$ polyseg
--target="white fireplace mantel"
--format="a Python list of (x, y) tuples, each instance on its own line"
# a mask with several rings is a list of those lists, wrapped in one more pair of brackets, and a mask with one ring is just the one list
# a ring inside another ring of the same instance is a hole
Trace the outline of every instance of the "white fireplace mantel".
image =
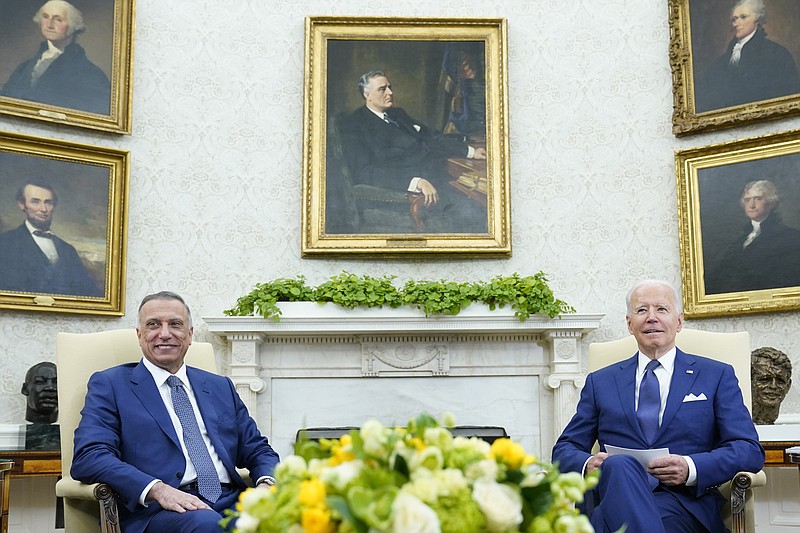
[(357, 425), (369, 417), (377, 417), (387, 423), (404, 423), (410, 410), (453, 411), (460, 425), (500, 425), (535, 453), (547, 451), (572, 415), (584, 380), (580, 340), (584, 334), (598, 327), (603, 314), (570, 314), (557, 317), (533, 316), (521, 322), (509, 308), (492, 310), (474, 303), (455, 316), (428, 317), (414, 308), (349, 310), (331, 304), (301, 303), (279, 303), (283, 313), (279, 321), (257, 317), (203, 317), (209, 331), (226, 339), (229, 348), (225, 362), (230, 376), (251, 413), (281, 454), (288, 452), (300, 427)]

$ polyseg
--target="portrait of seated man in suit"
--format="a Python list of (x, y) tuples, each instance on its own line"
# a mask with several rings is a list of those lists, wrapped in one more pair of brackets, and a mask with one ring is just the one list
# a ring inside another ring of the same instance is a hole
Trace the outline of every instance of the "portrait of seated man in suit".
[(764, 347), (751, 351), (751, 378), (753, 398), (752, 412), (753, 419), (756, 424), (774, 424), (779, 415), (781, 404), (791, 388), (792, 382), (792, 364), (787, 354), (774, 348), (768, 347)]
[(77, 37), (86, 30), (82, 13), (70, 3), (63, 0), (50, 0), (40, 7), (33, 19), (43, 38), (38, 50), (28, 59), (18, 65), (0, 90), (0, 95), (8, 97), (106, 115), (110, 114), (110, 96), (111, 84), (106, 74), (88, 58), (85, 50), (77, 41)]
[(778, 208), (781, 200), (776, 186), (770, 180), (760, 179), (748, 182), (744, 187), (740, 201), (746, 221), (723, 248), (719, 256), (706, 258), (705, 289), (707, 294), (758, 290), (800, 286), (800, 231), (784, 224)]
[(486, 233), (488, 226), (486, 207), (477, 204), (448, 184), (447, 158), (487, 159), (486, 149), (479, 146), (470, 146), (463, 135), (447, 135), (424, 124), (410, 115), (395, 103), (395, 91), (388, 76), (381, 70), (368, 71), (359, 79), (357, 88), (365, 103), (343, 120), (342, 131), (344, 157), (353, 182), (376, 186), (419, 196), (423, 206), (422, 213), (427, 231), (437, 233)]
[(74, 246), (57, 236), (51, 229), (58, 202), (58, 197), (52, 185), (43, 179), (32, 179), (24, 182), (16, 192), (16, 204), (25, 216), (24, 222), (16, 228), (0, 234), (0, 290), (24, 292), (86, 296), (101, 296), (104, 292), (89, 274)]
[(763, 0), (737, 0), (731, 12), (730, 23), (734, 35), (723, 53), (713, 61), (707, 69), (699, 75), (695, 90), (695, 106), (698, 113), (800, 93), (800, 79), (794, 58), (786, 48), (768, 38), (763, 26), (766, 21), (766, 10)]
[[(626, 320), (629, 332), (636, 338), (638, 350), (627, 359), (590, 373), (587, 377), (574, 415), (554, 445), (552, 459), (560, 464), (561, 471), (586, 474), (600, 469), (599, 485), (586, 495), (595, 506), (585, 509), (596, 532), (614, 532), (626, 525), (629, 533), (707, 532), (722, 533), (726, 531), (720, 512), (723, 500), (716, 487), (729, 480), (739, 471), (759, 472), (764, 463), (765, 455), (732, 366), (702, 356), (683, 352), (676, 344), (676, 335), (683, 327), (683, 314), (679, 294), (670, 284), (656, 279), (637, 283), (628, 293)], [(646, 467), (631, 455), (606, 453), (610, 445), (637, 450), (668, 448), (669, 454), (651, 460)], [(596, 442), (600, 445), (597, 454), (592, 451)]]

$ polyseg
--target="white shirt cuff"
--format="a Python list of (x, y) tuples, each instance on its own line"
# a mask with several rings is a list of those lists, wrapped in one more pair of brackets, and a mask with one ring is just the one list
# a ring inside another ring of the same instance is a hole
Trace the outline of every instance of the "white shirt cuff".
[(694, 463), (692, 458), (688, 456), (683, 456), (687, 462), (689, 471), (687, 479), (685, 483), (686, 486), (695, 486), (697, 483), (697, 474), (696, 467)]
[(152, 480), (144, 489), (140, 495), (139, 500), (139, 504), (145, 507), (149, 506), (145, 500), (147, 495), (152, 488), (156, 484), (162, 480), (157, 479)]

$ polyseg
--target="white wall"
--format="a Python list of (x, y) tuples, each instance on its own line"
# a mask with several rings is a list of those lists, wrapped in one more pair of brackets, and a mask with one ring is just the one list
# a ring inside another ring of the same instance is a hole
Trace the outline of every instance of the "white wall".
[[(218, 315), (257, 282), (303, 273), (313, 285), (340, 271), (419, 278), (484, 279), (496, 274), (548, 272), (557, 295), (584, 312), (606, 313), (602, 326), (586, 341), (610, 339), (624, 334), (624, 293), (637, 280), (654, 276), (680, 282), (674, 150), (799, 128), (799, 118), (676, 139), (671, 133), (672, 94), (668, 50), (667, 6), (665, 0), (522, 0), (475, 3), (455, 0), (396, 2), (210, 0), (205, 2), (137, 0), (132, 134), (120, 136), (0, 116), (0, 130), (131, 150), (132, 156), (127, 264), (127, 315), (119, 319), (0, 310), (0, 349), (6, 369), (0, 376), (0, 423), (18, 422), (24, 418), (24, 403), (19, 391), (26, 369), (37, 361), (53, 359), (54, 336), (59, 330), (82, 332), (133, 325), (138, 300), (148, 292), (168, 288), (184, 294), (197, 317)], [(300, 255), (304, 16), (325, 14), (436, 17), (482, 16), (508, 18), (513, 257), (493, 260), (303, 260)], [(691, 321), (691, 327), (719, 330), (750, 330), (754, 347), (772, 346), (788, 353), (795, 368), (800, 368), (800, 341), (797, 311)], [(800, 378), (781, 407), (783, 415), (800, 413)], [(202, 321), (197, 321), (197, 337), (211, 341)]]

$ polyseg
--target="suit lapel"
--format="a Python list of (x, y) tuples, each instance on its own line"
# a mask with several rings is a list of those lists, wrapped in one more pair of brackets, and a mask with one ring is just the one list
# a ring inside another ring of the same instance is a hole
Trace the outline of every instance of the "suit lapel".
[(141, 362), (132, 371), (130, 384), (133, 394), (136, 395), (144, 407), (179, 450), (182, 450), (174, 427), (164, 404), (160, 393), (150, 373)]
[(646, 441), (636, 417), (635, 406), (635, 383), (637, 364), (637, 352), (634, 356), (618, 364), (617, 369), (617, 374), (615, 379), (619, 398), (628, 421), (633, 430), (642, 441)]
[(683, 400), (688, 393), (699, 374), (699, 368), (696, 368), (695, 361), (677, 348), (674, 368), (668, 396), (662, 420), (656, 439), (656, 441), (674, 417), (681, 406)]

